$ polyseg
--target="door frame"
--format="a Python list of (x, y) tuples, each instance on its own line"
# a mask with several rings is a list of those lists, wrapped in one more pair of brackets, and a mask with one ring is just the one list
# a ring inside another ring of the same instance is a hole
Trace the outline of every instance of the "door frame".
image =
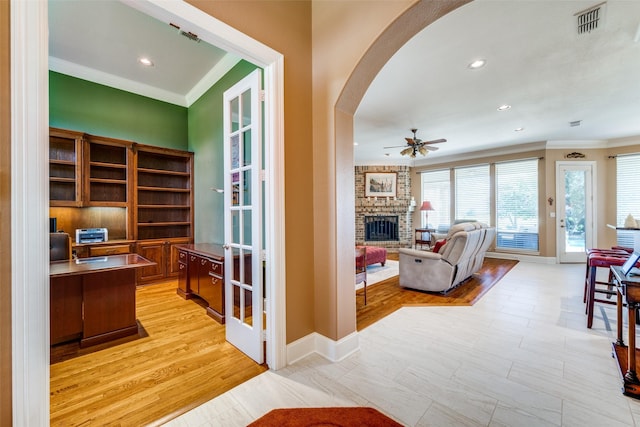
[[(585, 218), (591, 227), (585, 227), (586, 236), (585, 243), (586, 246), (597, 247), (597, 185), (597, 161), (556, 161), (555, 170), (556, 192), (556, 214), (560, 205), (559, 195), (564, 181), (560, 174), (561, 168), (565, 166), (575, 166), (584, 167), (588, 166), (590, 170), (590, 178), (591, 194), (590, 203), (588, 199), (587, 201), (587, 217), (590, 211), (591, 217), (589, 222), (589, 217)], [(586, 258), (586, 254), (582, 254), (581, 256), (577, 256), (575, 260), (561, 260), (561, 246), (560, 216), (556, 215), (556, 224), (555, 230), (556, 238), (556, 261), (558, 264), (562, 263), (585, 262)]]
[[(49, 272), (47, 239), (43, 238), (48, 230), (48, 129), (49, 125), (48, 90), (48, 5), (46, 1), (27, 2), (11, 0), (11, 145), (11, 201), (12, 327), (12, 384), (13, 420), (16, 425), (47, 425), (49, 421)], [(265, 191), (266, 249), (269, 268), (266, 273), (267, 359), (270, 368), (276, 370), (286, 366), (286, 306), (284, 176), (284, 62), (283, 55), (185, 2), (169, 2), (158, 0), (139, 0), (136, 6), (152, 16), (172, 16), (197, 29), (201, 38), (263, 68), (265, 96), (265, 178), (269, 184)]]

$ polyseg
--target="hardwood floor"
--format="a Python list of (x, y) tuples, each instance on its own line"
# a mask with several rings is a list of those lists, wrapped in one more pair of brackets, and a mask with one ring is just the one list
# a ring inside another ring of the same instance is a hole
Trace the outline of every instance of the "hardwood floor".
[[(137, 288), (137, 314), (142, 336), (136, 339), (124, 339), (113, 344), (80, 349), (75, 345), (58, 346), (52, 350), (52, 362), (50, 369), (50, 391), (51, 425), (159, 425), (225, 392), (266, 370), (266, 366), (258, 365), (225, 341), (224, 327), (207, 316), (203, 307), (194, 300), (184, 300), (176, 294), (177, 282), (170, 281)], [(357, 298), (357, 329), (361, 330), (405, 305), (471, 305), (518, 262), (487, 258), (484, 267), (476, 276), (447, 295), (433, 294), (399, 288), (397, 276), (368, 288), (368, 305), (362, 306), (362, 298)], [(397, 259), (397, 254), (389, 254), (390, 259)]]
[[(511, 269), (519, 261), (490, 258), (485, 258), (483, 266), (479, 272), (466, 282), (460, 285), (445, 295), (438, 293), (431, 293), (415, 290), (406, 289), (399, 286), (399, 280), (398, 275), (367, 288), (367, 305), (365, 306), (361, 297), (356, 298), (357, 308), (357, 330), (361, 330), (402, 307), (410, 305), (417, 306), (464, 305), (472, 305)], [(389, 259), (398, 259), (398, 254), (388, 254)]]
[(137, 318), (146, 336), (132, 340), (123, 340), (114, 345), (83, 349), (72, 345), (62, 346), (52, 350), (52, 361), (63, 360), (50, 366), (50, 395), (51, 425), (139, 425), (160, 424), (226, 391), (267, 370), (266, 366), (257, 364), (226, 341), (224, 327), (206, 315), (204, 309), (194, 300), (184, 300), (176, 294), (176, 280), (140, 287), (137, 291)]

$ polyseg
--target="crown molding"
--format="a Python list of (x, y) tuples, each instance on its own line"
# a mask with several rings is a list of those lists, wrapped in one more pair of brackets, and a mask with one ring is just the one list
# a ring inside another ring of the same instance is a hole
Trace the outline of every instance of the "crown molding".
[(187, 107), (186, 101), (185, 97), (179, 94), (164, 90), (110, 74), (51, 56), (49, 58), (49, 69), (53, 71), (121, 90), (184, 107)]
[(237, 64), (240, 62), (241, 58), (231, 54), (227, 53), (185, 96), (186, 106), (189, 107), (195, 102)]

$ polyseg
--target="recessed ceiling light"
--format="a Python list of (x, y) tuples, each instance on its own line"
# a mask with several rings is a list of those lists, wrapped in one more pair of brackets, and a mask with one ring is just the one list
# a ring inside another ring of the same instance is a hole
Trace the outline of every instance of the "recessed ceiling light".
[(485, 64), (486, 66), (486, 60), (482, 59), (478, 59), (476, 60), (475, 60), (468, 65), (468, 68), (473, 69), (477, 69), (482, 68)]
[(524, 129), (523, 127), (519, 127), (517, 128), (513, 131), (520, 132), (524, 130)]
[(506, 104), (500, 106), (496, 109), (499, 111), (505, 111), (511, 108), (511, 106)]
[(353, 143), (354, 146), (358, 146), (359, 144), (356, 142)]
[(143, 65), (150, 67), (154, 65), (152, 61), (149, 58), (145, 57), (141, 57), (140, 59), (139, 57), (139, 62)]

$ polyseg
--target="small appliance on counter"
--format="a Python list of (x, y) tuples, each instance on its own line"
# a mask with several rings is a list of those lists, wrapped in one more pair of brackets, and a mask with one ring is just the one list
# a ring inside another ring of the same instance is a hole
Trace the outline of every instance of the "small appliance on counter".
[(106, 228), (90, 228), (86, 229), (76, 229), (76, 243), (97, 243), (104, 242), (108, 241), (108, 232)]

